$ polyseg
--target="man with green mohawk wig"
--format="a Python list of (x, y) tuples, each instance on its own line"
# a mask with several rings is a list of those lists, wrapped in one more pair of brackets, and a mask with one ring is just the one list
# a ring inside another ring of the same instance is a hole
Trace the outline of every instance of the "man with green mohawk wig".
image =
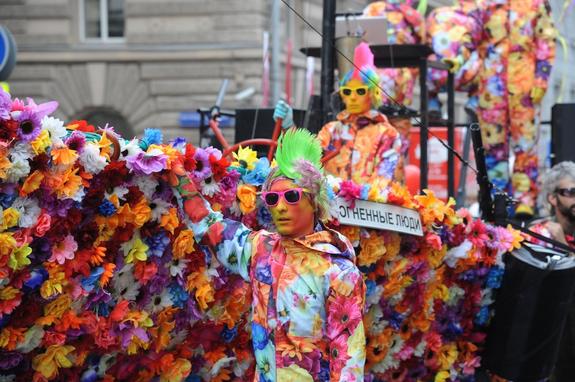
[(356, 266), (353, 247), (346, 237), (325, 227), (322, 223), (329, 215), (325, 181), (320, 160), (323, 151), (315, 135), (303, 129), (289, 129), (280, 138), (275, 158), (278, 165), (270, 173), (262, 188), (261, 197), (271, 214), (278, 232), (253, 231), (236, 221), (224, 219), (221, 213), (213, 211), (197, 191), (196, 186), (188, 176), (181, 177), (177, 188), (187, 224), (192, 228), (196, 241), (210, 246), (221, 263), (232, 272), (236, 273), (252, 284), (252, 342), (256, 360), (255, 381), (362, 381), (365, 359), (365, 337), (362, 319), (364, 307), (365, 287), (361, 274)]

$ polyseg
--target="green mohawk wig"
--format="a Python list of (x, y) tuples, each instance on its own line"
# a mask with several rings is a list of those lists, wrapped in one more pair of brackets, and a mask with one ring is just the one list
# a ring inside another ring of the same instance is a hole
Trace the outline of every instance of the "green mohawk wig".
[(323, 221), (329, 218), (329, 200), (327, 194), (326, 184), (321, 163), (322, 153), (322, 149), (319, 141), (315, 135), (304, 129), (295, 129), (293, 128), (286, 131), (280, 136), (275, 157), (277, 168), (272, 171), (263, 187), (265, 189), (269, 189), (275, 179), (282, 178), (287, 178), (293, 180), (296, 184), (304, 189), (312, 198), (316, 207), (317, 217)]

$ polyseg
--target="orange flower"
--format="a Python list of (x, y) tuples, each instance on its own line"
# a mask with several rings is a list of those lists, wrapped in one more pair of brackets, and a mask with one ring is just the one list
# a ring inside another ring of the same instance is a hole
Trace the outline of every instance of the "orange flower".
[(138, 228), (143, 226), (151, 217), (151, 210), (145, 197), (142, 197), (137, 204), (132, 207), (132, 211), (134, 215), (134, 223)]
[(277, 347), (277, 351), (281, 352), (283, 357), (287, 356), (291, 358), (296, 358), (300, 361), (303, 359), (302, 354), (309, 353), (315, 350), (316, 347), (313, 343), (312, 338), (305, 338), (303, 337), (298, 339), (293, 338), (291, 343), (289, 342), (280, 342)]
[(205, 353), (203, 358), (211, 364), (213, 365), (214, 364), (221, 359), (226, 357), (226, 355), (224, 347), (220, 346), (209, 352)]
[(103, 265), (104, 271), (100, 278), (100, 284), (103, 288), (104, 287), (108, 284), (109, 280), (113, 277), (115, 268), (116, 268), (116, 265), (112, 263), (107, 263)]
[(205, 311), (208, 307), (208, 303), (214, 301), (214, 290), (210, 283), (206, 283), (196, 290), (195, 296), (200, 308)]
[(20, 190), (20, 196), (24, 196), (38, 189), (41, 183), (45, 176), (41, 171), (37, 170), (30, 174), (27, 178), (23, 184)]
[(100, 155), (106, 157), (109, 162), (110, 159), (110, 154), (112, 150), (112, 141), (108, 139), (107, 135), (108, 134), (104, 131), (98, 143), (98, 145), (100, 149)]
[(173, 207), (171, 208), (170, 208), (166, 214), (162, 215), (161, 219), (160, 220), (160, 226), (164, 228), (172, 234), (174, 233), (175, 228), (177, 228), (179, 224), (179, 220), (177, 214), (177, 209)]
[(61, 174), (61, 184), (56, 191), (59, 198), (72, 197), (78, 190), (82, 183), (82, 178), (77, 175), (79, 168), (77, 167), (68, 169), (65, 173)]
[(359, 254), (357, 259), (358, 265), (363, 266), (369, 266), (375, 263), (386, 254), (387, 249), (386, 248), (383, 235), (372, 230), (370, 235), (366, 237), (365, 236), (360, 238), (360, 242), (361, 250)]
[(454, 205), (454, 202), (451, 197), (447, 204), (436, 198), (434, 192), (428, 189), (424, 190), (425, 195), (417, 195), (413, 198), (418, 201), (420, 205), (420, 212), (424, 225), (433, 224), (436, 220), (441, 223), (445, 217), (454, 217), (456, 212), (450, 207)]
[(106, 247), (95, 247), (91, 252), (90, 260), (89, 261), (92, 266), (97, 266), (103, 263), (104, 260), (106, 255)]
[(11, 161), (9, 160), (7, 155), (6, 154), (6, 150), (4, 147), (0, 146), (0, 179), (5, 179), (7, 175), (7, 171), (12, 165)]
[[(191, 370), (191, 365), (190, 361), (182, 358), (178, 358), (174, 362), (170, 363), (168, 367), (164, 370), (160, 376), (160, 382), (177, 382), (182, 381), (190, 374)], [(222, 371), (227, 369), (222, 369), (216, 378), (222, 373)], [(216, 379), (212, 379), (213, 382)]]
[(239, 185), (237, 188), (237, 197), (239, 201), (239, 206), (242, 213), (245, 214), (249, 213), (255, 210), (256, 204), (257, 193), (256, 192), (256, 187), (251, 185)]
[(24, 335), (28, 328), (16, 328), (8, 327), (0, 331), (0, 348), (3, 348), (9, 351), (15, 350), (18, 344), (24, 341)]
[(76, 151), (65, 146), (60, 147), (56, 148), (53, 147), (51, 151), (52, 160), (56, 165), (69, 166), (75, 163), (76, 159), (77, 159), (78, 155)]
[(148, 263), (144, 261), (140, 261), (135, 264), (134, 270), (134, 276), (141, 284), (145, 285), (157, 274), (158, 268), (156, 263), (152, 262)]
[(221, 368), (216, 376), (212, 378), (211, 379), (212, 382), (219, 382), (228, 381), (232, 378), (230, 377), (231, 371), (225, 368)]
[(154, 348), (153, 350), (158, 353), (167, 348), (171, 339), (171, 332), (175, 326), (175, 321), (165, 321), (155, 325), (150, 331), (151, 336), (155, 339)]
[(173, 258), (178, 259), (185, 257), (188, 254), (193, 252), (195, 242), (194, 237), (193, 231), (187, 229), (181, 231), (175, 241), (172, 248)]

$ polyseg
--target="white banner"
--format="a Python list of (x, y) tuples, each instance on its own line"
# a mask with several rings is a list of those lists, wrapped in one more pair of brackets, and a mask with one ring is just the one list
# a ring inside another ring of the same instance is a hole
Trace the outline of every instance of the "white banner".
[(418, 236), (423, 236), (422, 224), (419, 213), (415, 210), (397, 206), (361, 200), (356, 200), (354, 208), (349, 207), (344, 199), (337, 198), (336, 202), (338, 214), (338, 219), (341, 224), (393, 231), (410, 234)]

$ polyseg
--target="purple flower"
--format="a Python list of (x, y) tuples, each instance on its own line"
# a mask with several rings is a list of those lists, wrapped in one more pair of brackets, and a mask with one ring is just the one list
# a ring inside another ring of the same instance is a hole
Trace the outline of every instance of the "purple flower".
[(12, 104), (10, 96), (7, 92), (3, 91), (0, 87), (0, 119), (2, 119), (6, 120), (10, 118), (10, 113)]
[(81, 153), (83, 149), (86, 142), (85, 135), (78, 131), (74, 131), (66, 140), (65, 142), (68, 147), (69, 148), (78, 152), (79, 153)]
[(200, 148), (195, 151), (194, 158), (196, 161), (196, 168), (191, 175), (197, 180), (202, 180), (212, 175), (212, 173), (209, 161), (209, 156), (208, 152)]
[(40, 133), (41, 129), (41, 119), (37, 114), (31, 110), (27, 109), (20, 112), (15, 118), (20, 124), (18, 131), (18, 135), (21, 139), (25, 141), (30, 142), (36, 139)]
[(165, 167), (167, 162), (167, 157), (161, 151), (157, 150), (152, 150), (152, 152), (148, 153), (141, 152), (135, 155), (129, 156), (126, 159), (126, 167), (133, 171), (134, 173), (139, 174), (151, 175), (153, 173), (162, 171)]
[(22, 361), (24, 357), (21, 353), (17, 352), (7, 351), (0, 351), (0, 370), (7, 370), (12, 369), (19, 365)]

